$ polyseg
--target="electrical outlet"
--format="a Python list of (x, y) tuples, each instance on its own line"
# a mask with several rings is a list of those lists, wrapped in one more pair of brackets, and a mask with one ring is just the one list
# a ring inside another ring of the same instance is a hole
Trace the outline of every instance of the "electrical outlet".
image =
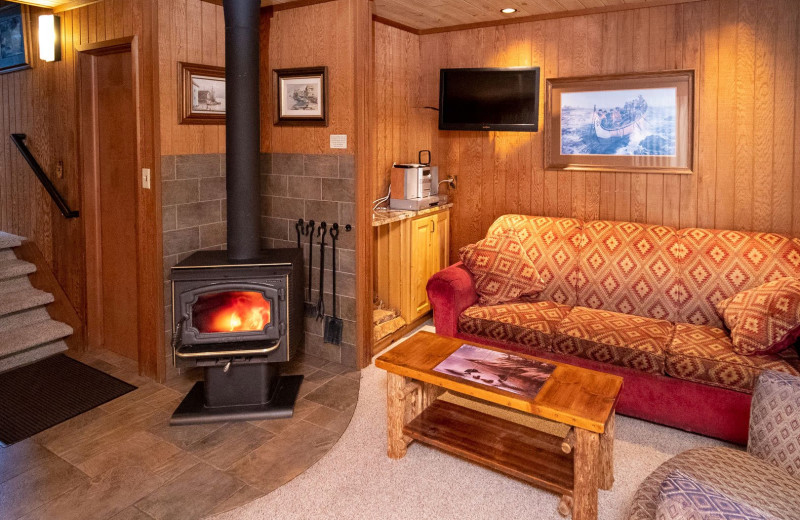
[(145, 189), (151, 189), (151, 172), (149, 168), (143, 168), (142, 171), (142, 187)]

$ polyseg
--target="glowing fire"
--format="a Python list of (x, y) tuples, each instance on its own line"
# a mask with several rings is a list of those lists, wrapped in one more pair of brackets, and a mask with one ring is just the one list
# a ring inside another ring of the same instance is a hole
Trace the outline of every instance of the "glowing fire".
[(232, 291), (231, 292), (215, 293), (201, 296), (193, 307), (193, 323), (201, 333), (213, 333), (255, 331), (262, 330), (270, 321), (270, 304), (260, 292)]

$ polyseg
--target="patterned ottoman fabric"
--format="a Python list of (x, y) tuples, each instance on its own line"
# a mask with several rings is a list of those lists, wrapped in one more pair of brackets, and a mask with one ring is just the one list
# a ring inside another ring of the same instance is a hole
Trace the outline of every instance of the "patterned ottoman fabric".
[(655, 518), (659, 520), (780, 520), (780, 518), (767, 512), (762, 511), (728, 496), (721, 492), (713, 486), (692, 478), (678, 468), (669, 473), (661, 484)]
[(580, 307), (575, 307), (559, 326), (553, 344), (552, 351), (656, 374), (664, 374), (665, 350), (671, 339), (674, 326), (671, 322), (637, 316)]
[(496, 305), (539, 293), (543, 289), (544, 284), (536, 268), (517, 237), (511, 230), (504, 234), (488, 236), (474, 244), (467, 245), (459, 250), (461, 260), (474, 277), (476, 291), (480, 297), (479, 301), (481, 305)]
[(487, 236), (503, 234), (510, 230), (515, 232), (543, 280), (545, 287), (536, 299), (550, 300), (563, 305), (575, 305), (577, 296), (576, 283), (576, 276), (580, 253), (584, 240), (581, 230), (583, 224), (581, 220), (565, 218), (539, 217), (520, 215), (505, 215), (498, 218), (488, 230)]
[(747, 393), (752, 392), (756, 379), (762, 370), (775, 370), (795, 375), (800, 375), (800, 358), (794, 349), (789, 349), (778, 354), (770, 354), (743, 356), (735, 352), (730, 338), (723, 329), (706, 326), (678, 323), (675, 327), (674, 335), (672, 341), (666, 350), (666, 373), (672, 377), (711, 385)]
[(682, 273), (680, 283), (684, 284), (687, 295), (687, 304), (680, 307), (678, 321), (694, 324), (722, 327), (722, 321), (716, 311), (716, 304), (744, 290), (751, 289), (770, 281), (789, 276), (800, 278), (800, 239), (767, 233), (753, 233), (692, 228), (680, 230), (681, 242), (687, 249), (687, 256), (681, 267)]
[(460, 315), (458, 327), (459, 332), (505, 342), (510, 342), (537, 349), (551, 350), (552, 338), (558, 324), (569, 314), (571, 307), (548, 301), (521, 301), (491, 306), (476, 305), (467, 309)]
[(676, 286), (676, 280), (679, 276), (679, 265), (685, 256), (685, 250), (679, 241), (676, 229), (664, 226), (654, 226), (628, 222), (592, 221), (585, 224), (583, 230), (587, 242), (582, 250), (577, 281), (578, 287), (578, 305), (586, 307), (673, 321), (676, 317), (679, 306), (685, 303), (685, 292), (681, 286)]
[(746, 503), (752, 508), (781, 519), (800, 519), (800, 502), (797, 498), (800, 491), (800, 480), (791, 477), (781, 470), (744, 452), (728, 448), (716, 447), (690, 450), (677, 455), (660, 466), (639, 486), (629, 509), (628, 520), (655, 520), (662, 483), (670, 473), (678, 469), (690, 478), (712, 487), (720, 493), (739, 503)]
[(717, 305), (718, 313), (723, 317), (726, 327), (731, 330), (731, 335), (734, 348), (740, 354), (747, 355), (779, 352), (792, 345), (800, 335), (800, 279), (792, 277), (784, 277), (767, 283), (755, 288), (738, 293), (732, 297), (724, 300)]
[(777, 466), (796, 478), (800, 478), (800, 378), (776, 372), (765, 371), (760, 375), (754, 390), (748, 446), (749, 453), (770, 464)]

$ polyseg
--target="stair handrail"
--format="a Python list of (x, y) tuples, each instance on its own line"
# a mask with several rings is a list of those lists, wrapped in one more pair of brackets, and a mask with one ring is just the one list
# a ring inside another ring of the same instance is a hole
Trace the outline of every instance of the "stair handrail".
[(58, 207), (64, 217), (68, 219), (79, 217), (79, 211), (70, 209), (69, 205), (38, 163), (28, 148), (24, 141), (26, 138), (26, 134), (15, 133), (11, 135), (11, 139), (14, 143), (45, 189)]

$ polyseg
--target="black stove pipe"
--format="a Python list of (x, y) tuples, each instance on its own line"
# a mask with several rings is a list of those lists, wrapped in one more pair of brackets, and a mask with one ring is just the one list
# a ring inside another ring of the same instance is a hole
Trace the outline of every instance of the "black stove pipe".
[(232, 261), (258, 258), (260, 251), (259, 227), (260, 219), (260, 120), (259, 97), (259, 36), (260, 0), (223, 0), (225, 28), (226, 98), (226, 143), (227, 229), (228, 259)]

